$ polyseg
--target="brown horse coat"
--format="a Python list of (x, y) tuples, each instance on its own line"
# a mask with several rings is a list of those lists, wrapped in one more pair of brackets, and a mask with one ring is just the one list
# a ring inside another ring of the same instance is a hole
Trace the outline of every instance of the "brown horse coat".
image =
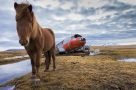
[(37, 23), (36, 19), (32, 10), (32, 5), (27, 4), (23, 3), (21, 4), (17, 4), (15, 1), (14, 6), (16, 11), (16, 15), (17, 31), (18, 35), (20, 40), (19, 41), (20, 44), (25, 47), (26, 50), (29, 56), (30, 56), (32, 68), (32, 75), (40, 77), (39, 76), (40, 59), (40, 58), (43, 52), (46, 58), (45, 62), (46, 68), (47, 71), (49, 68), (51, 58), (52, 56), (53, 62), (53, 67), (54, 71), (56, 67), (55, 64), (55, 36), (52, 30), (48, 28), (41, 28), (39, 24)]

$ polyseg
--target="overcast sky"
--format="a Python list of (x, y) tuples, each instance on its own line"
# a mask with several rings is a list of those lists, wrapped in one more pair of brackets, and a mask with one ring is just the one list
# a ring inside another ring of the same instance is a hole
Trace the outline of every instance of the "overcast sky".
[[(67, 37), (76, 33), (83, 35), (87, 40), (87, 44), (94, 45), (105, 45), (112, 44), (116, 45), (123, 44), (136, 44), (136, 0), (26, 0), (28, 1), (33, 5), (33, 10), (37, 19), (39, 23), (42, 27), (48, 27), (53, 29), (55, 33), (56, 37), (56, 42), (58, 42), (62, 40), (66, 37)], [(16, 27), (15, 16), (14, 3), (15, 1), (19, 3), (25, 0), (0, 0), (0, 50), (12, 48), (23, 48), (19, 45), (18, 41), (18, 37), (16, 33)]]

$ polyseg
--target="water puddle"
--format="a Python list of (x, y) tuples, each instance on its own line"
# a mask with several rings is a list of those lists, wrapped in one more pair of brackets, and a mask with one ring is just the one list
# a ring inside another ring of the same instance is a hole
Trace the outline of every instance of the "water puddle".
[(100, 50), (98, 49), (94, 49), (96, 50), (91, 50), (89, 55), (92, 56), (94, 56), (100, 54)]
[(15, 90), (15, 85), (11, 86), (0, 87), (0, 90)]
[(136, 58), (127, 58), (123, 59), (119, 60), (119, 61), (130, 62), (136, 62)]
[(14, 79), (22, 76), (30, 72), (31, 72), (31, 65), (30, 60), (26, 60), (24, 61), (23, 61), (15, 63), (3, 65), (0, 65), (0, 84), (2, 84), (6, 83), (6, 82)]

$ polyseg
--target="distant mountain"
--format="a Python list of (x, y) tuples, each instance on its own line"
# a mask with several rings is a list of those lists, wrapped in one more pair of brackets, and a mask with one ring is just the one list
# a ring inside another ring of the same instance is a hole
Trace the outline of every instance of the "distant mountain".
[(9, 49), (5, 51), (12, 51), (10, 52), (15, 51), (22, 51), (26, 49)]

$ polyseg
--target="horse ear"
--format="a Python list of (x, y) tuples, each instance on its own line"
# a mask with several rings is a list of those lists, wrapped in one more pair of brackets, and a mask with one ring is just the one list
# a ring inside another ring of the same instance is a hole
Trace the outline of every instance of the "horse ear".
[(14, 6), (15, 10), (18, 5), (15, 1)]
[(32, 6), (31, 3), (28, 7), (29, 11), (32, 12)]

